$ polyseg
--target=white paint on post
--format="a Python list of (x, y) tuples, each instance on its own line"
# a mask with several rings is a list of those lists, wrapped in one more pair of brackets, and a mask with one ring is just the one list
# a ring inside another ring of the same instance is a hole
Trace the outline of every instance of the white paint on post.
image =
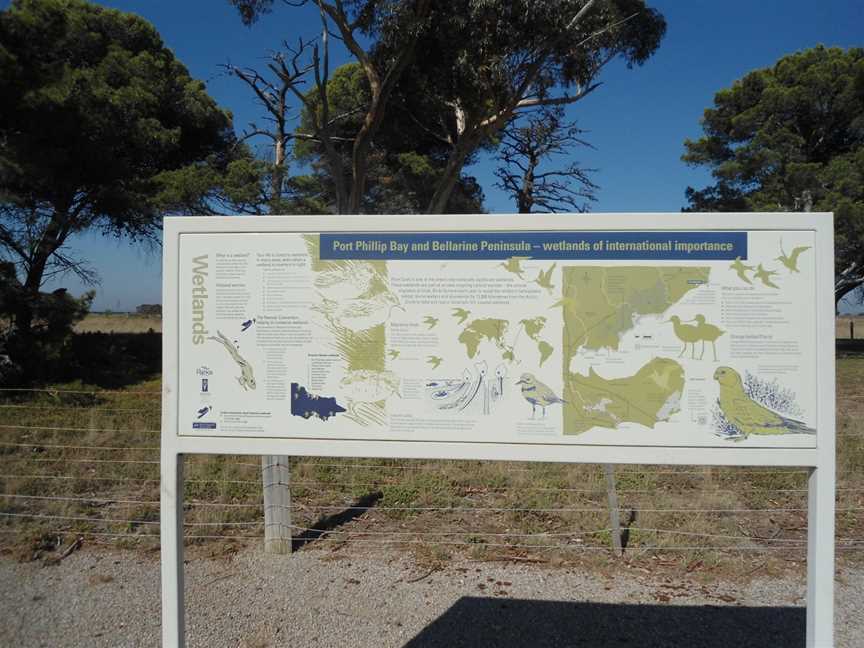
[(183, 455), (175, 453), (163, 447), (161, 455), (160, 514), (160, 539), (162, 594), (162, 645), (166, 647), (184, 648), (185, 644), (185, 617), (183, 551)]
[(262, 477), (265, 525), (265, 549), (266, 553), (287, 554), (292, 551), (292, 535), (290, 506), (289, 465), (289, 457), (282, 455), (262, 455)]

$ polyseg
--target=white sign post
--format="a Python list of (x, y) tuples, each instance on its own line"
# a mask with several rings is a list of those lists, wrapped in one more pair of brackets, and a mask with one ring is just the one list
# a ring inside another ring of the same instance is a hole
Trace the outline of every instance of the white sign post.
[(215, 217), (166, 219), (164, 236), (162, 482), (161, 505), (163, 645), (184, 646), (182, 460), (187, 453), (739, 466), (801, 466), (809, 468), (807, 646), (833, 646), (835, 439), (833, 226), (831, 214), (777, 214), (701, 214), (498, 216)]

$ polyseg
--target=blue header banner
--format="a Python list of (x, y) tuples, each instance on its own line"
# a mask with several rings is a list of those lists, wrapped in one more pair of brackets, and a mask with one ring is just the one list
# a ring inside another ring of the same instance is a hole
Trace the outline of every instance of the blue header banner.
[(326, 260), (497, 260), (518, 257), (538, 259), (594, 260), (722, 260), (747, 259), (747, 232), (689, 231), (610, 231), (512, 232), (369, 233), (320, 234), (320, 259)]

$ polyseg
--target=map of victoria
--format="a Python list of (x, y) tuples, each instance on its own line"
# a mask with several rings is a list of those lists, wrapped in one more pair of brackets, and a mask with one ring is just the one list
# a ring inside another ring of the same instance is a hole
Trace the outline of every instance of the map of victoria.
[(181, 348), (181, 370), (189, 379), (181, 388), (181, 406), (190, 416), (186, 432), (231, 435), (531, 443), (811, 447), (815, 442), (814, 319), (810, 314), (815, 292), (813, 234), (801, 231), (547, 232), (452, 233), (200, 234), (181, 239), (182, 279), (190, 288), (180, 296), (181, 329), (190, 331), (190, 343)]

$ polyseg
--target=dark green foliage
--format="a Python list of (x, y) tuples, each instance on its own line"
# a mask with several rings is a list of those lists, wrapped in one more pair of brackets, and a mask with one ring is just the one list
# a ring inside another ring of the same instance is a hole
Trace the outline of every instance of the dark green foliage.
[(704, 111), (702, 139), (685, 141), (684, 162), (710, 168), (716, 184), (700, 190), (687, 188), (688, 211), (831, 211), (835, 212), (837, 285), (835, 295), (838, 300), (864, 282), (864, 49), (846, 49), (818, 47), (781, 58), (773, 67), (754, 71), (715, 95), (714, 106)]

